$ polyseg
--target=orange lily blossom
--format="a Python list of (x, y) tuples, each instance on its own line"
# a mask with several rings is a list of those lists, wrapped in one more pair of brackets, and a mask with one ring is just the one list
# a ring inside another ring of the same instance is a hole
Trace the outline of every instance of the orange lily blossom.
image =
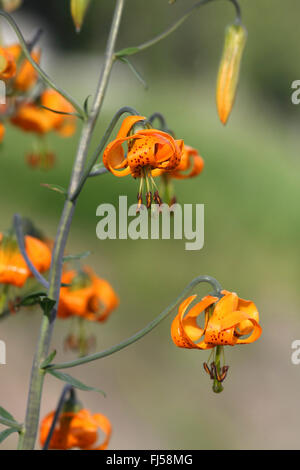
[(109, 282), (96, 276), (94, 272), (89, 268), (85, 267), (80, 271), (71, 270), (64, 273), (62, 277), (62, 283), (70, 284), (70, 287), (62, 287), (60, 293), (60, 297), (58, 309), (58, 317), (63, 318), (67, 318), (71, 316), (77, 316), (92, 321), (104, 322), (110, 314), (119, 304), (119, 299)]
[[(37, 104), (30, 104), (21, 105), (11, 120), (13, 124), (25, 131), (32, 132), (42, 135), (50, 132), (51, 131), (56, 131), (64, 137), (69, 137), (76, 131), (75, 116), (58, 114), (38, 106)], [(73, 106), (62, 96), (54, 90), (45, 90), (41, 96), (41, 105), (54, 110), (66, 113), (70, 113), (74, 112)]]
[(179, 179), (185, 179), (189, 178), (194, 177), (201, 173), (204, 167), (204, 160), (199, 154), (197, 150), (189, 146), (185, 145), (183, 151), (180, 162), (179, 166), (174, 170), (170, 174), (172, 178)]
[[(17, 69), (16, 76), (13, 83), (13, 88), (19, 91), (23, 92), (27, 91), (35, 85), (38, 79), (38, 73), (27, 59), (24, 59)], [(21, 58), (22, 50), (20, 44), (13, 44), (13, 45), (6, 47), (6, 52), (12, 55), (12, 56), (18, 67), (18, 63)], [(39, 50), (31, 52), (31, 56), (34, 61), (39, 64), (40, 62), (41, 52)]]
[[(5, 284), (11, 284), (17, 287), (23, 287), (26, 281), (32, 274), (19, 250), (17, 243), (14, 238), (0, 234), (0, 283)], [(47, 245), (36, 238), (29, 236), (25, 236), (25, 247), (28, 257), (39, 272), (44, 272), (50, 268), (51, 260), (51, 252)]]
[(5, 129), (4, 125), (0, 122), (0, 144), (3, 141), (5, 133)]
[[(58, 423), (54, 431), (50, 442), (49, 449), (64, 450), (68, 450), (76, 448), (83, 450), (103, 450), (107, 449), (111, 435), (112, 429), (111, 424), (107, 417), (99, 413), (92, 415), (88, 409), (82, 409), (77, 412), (64, 412), (60, 415)], [(52, 424), (55, 412), (53, 411), (46, 416), (43, 420), (40, 427), (40, 443), (43, 448)], [(99, 430), (105, 433), (105, 437), (102, 443), (98, 444), (99, 436)]]
[[(199, 154), (197, 150), (187, 145), (184, 145), (179, 165), (172, 171), (166, 172), (162, 170), (159, 174), (161, 175), (165, 174), (169, 177), (176, 179), (186, 179), (191, 178), (196, 176), (202, 172), (204, 167), (204, 160)], [(157, 171), (156, 175), (158, 175)]]
[(0, 50), (0, 79), (2, 80), (6, 80), (10, 79), (16, 75), (17, 66), (13, 54), (7, 50), (6, 49), (6, 48), (1, 47)]
[[(138, 196), (139, 206), (142, 202), (142, 195), (144, 182), (145, 180), (147, 191), (146, 195), (147, 207), (149, 208), (152, 201), (152, 194), (150, 189), (156, 187), (153, 177), (165, 172), (173, 170), (179, 166), (183, 148), (183, 140), (175, 140), (172, 136), (165, 132), (152, 128), (150, 124), (141, 116), (130, 116), (125, 118), (115, 140), (112, 141), (106, 148), (103, 155), (103, 162), (106, 168), (116, 176), (121, 177), (131, 174), (135, 178), (141, 178), (140, 186)], [(154, 195), (154, 201), (161, 202), (157, 190)], [(127, 143), (127, 155), (125, 155), (122, 144)]]
[[(206, 350), (210, 349), (214, 349), (214, 360), (211, 364), (211, 370), (206, 362), (203, 364), (205, 370), (214, 381), (213, 390), (218, 393), (223, 390), (222, 383), (226, 376), (229, 367), (224, 365), (221, 368), (220, 361), (220, 354), (223, 350), (223, 347), (228, 345), (232, 346), (242, 344), (248, 344), (257, 340), (260, 336), (262, 332), (259, 322), (259, 314), (255, 305), (252, 301), (245, 300), (238, 297), (236, 293), (230, 292), (223, 290), (221, 298), (215, 296), (209, 295), (205, 297), (188, 311), (187, 311), (193, 301), (198, 296), (194, 295), (183, 301), (179, 308), (178, 313), (173, 322), (171, 328), (171, 334), (174, 344), (181, 348)], [(205, 318), (203, 328), (198, 323), (198, 318), (204, 313)]]
[[(239, 298), (236, 293), (230, 292), (223, 290), (221, 299), (210, 295), (206, 296), (186, 313), (189, 306), (196, 296), (191, 296), (182, 303), (179, 308), (178, 314), (173, 321), (171, 331), (172, 339), (177, 346), (185, 348), (210, 349), (218, 345), (228, 345), (233, 346), (237, 344), (248, 344), (257, 340), (260, 336), (262, 331), (259, 322), (259, 315), (256, 307), (253, 302)], [(203, 329), (198, 325), (197, 320), (202, 313), (205, 313), (205, 325)], [(210, 317), (208, 309), (214, 305), (212, 314)], [(248, 338), (243, 338), (243, 336), (251, 334)]]

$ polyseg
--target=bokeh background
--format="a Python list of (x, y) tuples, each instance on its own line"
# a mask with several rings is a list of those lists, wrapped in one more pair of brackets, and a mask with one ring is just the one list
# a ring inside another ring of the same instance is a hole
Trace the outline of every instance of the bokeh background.
[[(299, 410), (300, 367), (291, 363), (291, 341), (300, 338), (300, 243), (300, 177), (299, 142), (300, 108), (291, 104), (291, 82), (300, 78), (299, 4), (298, 0), (241, 0), (244, 21), (249, 33), (242, 69), (239, 92), (234, 111), (226, 128), (219, 123), (215, 107), (215, 81), (226, 25), (234, 20), (234, 10), (228, 1), (216, 1), (200, 9), (173, 35), (147, 52), (135, 56), (132, 60), (150, 86), (146, 92), (124, 64), (116, 64), (93, 143), (97, 143), (112, 115), (120, 106), (131, 105), (147, 116), (157, 110), (166, 115), (170, 127), (189, 144), (197, 148), (205, 159), (205, 171), (196, 179), (176, 184), (176, 192), (181, 203), (205, 203), (205, 247), (199, 252), (185, 252), (183, 241), (99, 241), (96, 237), (96, 207), (103, 202), (116, 202), (119, 194), (128, 194), (130, 201), (135, 202), (137, 186), (130, 177), (118, 180), (111, 175), (89, 181), (79, 201), (68, 245), (70, 254), (92, 249), (93, 254), (88, 261), (98, 274), (111, 282), (120, 296), (121, 304), (104, 325), (91, 325), (91, 331), (97, 335), (98, 350), (116, 343), (140, 329), (162, 311), (197, 274), (209, 274), (217, 278), (226, 289), (238, 292), (240, 296), (255, 301), (260, 311), (263, 335), (256, 344), (228, 349), (225, 356), (230, 369), (223, 394), (215, 395), (201, 364), (208, 358), (205, 352), (176, 349), (170, 338), (171, 317), (144, 339), (116, 355), (69, 371), (72, 375), (107, 392), (106, 400), (95, 393), (78, 393), (81, 399), (92, 411), (105, 413), (114, 424), (110, 449), (283, 449), (299, 448)], [(75, 35), (69, 12), (69, 0), (45, 2), (27, 0), (14, 16), (29, 39), (37, 26), (43, 26), (43, 66), (59, 84), (68, 89), (81, 101), (94, 92), (114, 3), (110, 0), (93, 1), (81, 35)], [(27, 168), (23, 155), (32, 148), (33, 137), (9, 128), (0, 153), (1, 231), (8, 227), (15, 212), (32, 218), (50, 237), (54, 237), (63, 203), (60, 196), (41, 187), (40, 182), (67, 186), (78, 137), (66, 141), (52, 135), (47, 142), (57, 155), (56, 167), (48, 172)], [(1, 367), (0, 403), (22, 421), (24, 417), (32, 358), (40, 324), (40, 311), (18, 313), (0, 323), (0, 338), (7, 342), (7, 365)], [(119, 39), (120, 48), (137, 44), (162, 31), (193, 2), (188, 0), (179, 0), (171, 7), (166, 0), (128, 0)], [(41, 411), (42, 415), (55, 408), (62, 384), (51, 377), (46, 379)], [(52, 347), (58, 350), (58, 362), (75, 356), (63, 352), (63, 341), (71, 326), (67, 321), (57, 321)], [(2, 444), (2, 449), (15, 448), (17, 438), (13, 436)], [(14, 36), (4, 26), (4, 37), (11, 42)], [(201, 287), (196, 291), (205, 295), (207, 288)]]

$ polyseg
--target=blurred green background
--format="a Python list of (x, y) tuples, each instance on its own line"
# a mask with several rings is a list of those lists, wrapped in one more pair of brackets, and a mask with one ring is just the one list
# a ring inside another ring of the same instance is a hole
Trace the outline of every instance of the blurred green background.
[[(242, 0), (243, 19), (249, 33), (242, 69), (238, 98), (227, 128), (220, 125), (215, 108), (215, 83), (225, 26), (235, 18), (232, 5), (225, 1), (217, 1), (203, 7), (168, 39), (132, 60), (149, 84), (146, 92), (124, 64), (116, 64), (93, 143), (95, 147), (112, 115), (120, 106), (131, 105), (147, 116), (157, 110), (166, 115), (170, 127), (190, 145), (197, 148), (205, 160), (205, 171), (196, 179), (175, 184), (180, 203), (205, 203), (205, 247), (199, 252), (184, 251), (184, 241), (99, 241), (96, 237), (96, 207), (103, 202), (117, 202), (119, 194), (128, 194), (130, 201), (135, 202), (137, 183), (129, 177), (120, 180), (108, 175), (90, 180), (79, 201), (68, 245), (71, 254), (91, 249), (93, 254), (88, 261), (97, 273), (110, 281), (120, 296), (121, 304), (105, 325), (90, 325), (98, 340), (97, 348), (102, 349), (120, 341), (144, 326), (164, 309), (197, 274), (209, 274), (217, 278), (225, 288), (255, 302), (260, 312), (263, 335), (257, 343), (244, 347), (229, 348), (225, 355), (230, 367), (223, 394), (214, 395), (208, 378), (201, 367), (208, 353), (176, 349), (170, 338), (170, 319), (141, 341), (114, 356), (69, 371), (84, 382), (107, 391), (107, 399), (92, 393), (80, 393), (80, 399), (94, 412), (103, 412), (112, 420), (113, 432), (110, 449), (193, 449), (299, 448), (299, 408), (300, 368), (291, 363), (291, 342), (300, 337), (299, 294), (300, 223), (299, 210), (300, 186), (299, 138), (300, 108), (291, 104), (291, 82), (300, 78), (300, 44), (298, 29), (299, 1)], [(68, 1), (44, 2), (27, 0), (15, 17), (28, 38), (41, 24), (45, 31), (43, 46), (44, 67), (64, 88), (68, 88), (81, 102), (94, 91), (114, 2), (107, 0), (92, 2), (81, 36), (75, 35), (69, 13)], [(56, 167), (48, 172), (27, 168), (23, 155), (32, 149), (33, 137), (8, 127), (0, 158), (1, 229), (7, 229), (15, 212), (31, 217), (50, 237), (54, 237), (63, 203), (61, 196), (42, 188), (39, 183), (54, 183), (67, 186), (78, 138), (63, 140), (54, 135), (47, 142), (57, 155)], [(40, 312), (19, 313), (0, 323), (0, 338), (7, 342), (7, 366), (1, 366), (0, 403), (22, 421), (24, 417), (32, 357), (40, 323)], [(137, 44), (162, 31), (193, 2), (178, 0), (172, 7), (164, 0), (128, 0), (119, 40), (120, 48)], [(62, 385), (53, 378), (46, 378), (41, 415), (54, 409)], [(72, 353), (63, 353), (63, 341), (71, 325), (66, 321), (57, 321), (52, 347), (58, 350), (57, 361), (73, 358)], [(16, 438), (11, 436), (1, 448), (15, 448)], [(197, 292), (204, 294), (208, 291), (202, 286)]]

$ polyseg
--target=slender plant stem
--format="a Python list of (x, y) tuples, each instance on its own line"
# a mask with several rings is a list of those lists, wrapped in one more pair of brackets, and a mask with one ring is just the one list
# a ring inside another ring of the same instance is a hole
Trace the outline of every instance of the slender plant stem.
[[(121, 50), (116, 53), (116, 57), (124, 57), (132, 55), (140, 52), (151, 47), (166, 38), (175, 31), (193, 14), (195, 10), (206, 4), (217, 0), (200, 0), (191, 7), (186, 12), (180, 19), (175, 22), (168, 28), (160, 34), (156, 36), (152, 39), (141, 44), (137, 46), (126, 48)], [(236, 10), (236, 22), (239, 23), (241, 22), (241, 10), (237, 0), (228, 0), (233, 4)]]
[(193, 280), (171, 304), (159, 315), (144, 328), (131, 337), (112, 347), (103, 351), (83, 357), (73, 361), (57, 364), (50, 365), (44, 370), (63, 369), (70, 368), (91, 362), (111, 355), (121, 350), (134, 343), (149, 333), (165, 319), (191, 291), (195, 286), (201, 283), (209, 283), (214, 289), (213, 295), (221, 296), (220, 295), (222, 288), (218, 281), (210, 276), (199, 276)]
[(80, 115), (81, 117), (85, 118), (86, 116), (84, 111), (74, 98), (71, 96), (64, 90), (54, 83), (54, 82), (42, 69), (34, 60), (31, 56), (31, 51), (26, 42), (20, 29), (14, 20), (11, 15), (0, 9), (0, 16), (4, 17), (10, 25), (15, 32), (19, 40), (20, 44), (22, 48), (22, 51), (26, 58), (31, 64), (38, 73), (40, 77), (46, 85), (52, 88), (58, 92), (63, 96), (70, 102)]
[[(50, 274), (48, 296), (58, 303), (63, 261), (63, 256), (77, 200), (73, 198), (73, 193), (77, 188), (82, 175), (92, 134), (104, 100), (105, 94), (113, 64), (115, 59), (114, 54), (115, 46), (123, 10), (125, 5), (125, 0), (117, 0), (109, 36), (106, 49), (105, 60), (96, 92), (92, 109), (88, 118), (84, 123), (76, 157), (70, 181), (68, 197), (65, 203), (57, 233), (53, 253)], [(19, 448), (26, 450), (34, 448), (36, 438), (39, 419), (39, 414), (45, 371), (41, 369), (41, 364), (46, 358), (48, 353), (57, 311), (56, 306), (49, 315), (44, 314), (42, 321), (40, 335), (32, 367), (31, 380), (27, 405), (25, 424), (25, 429), (21, 444)]]

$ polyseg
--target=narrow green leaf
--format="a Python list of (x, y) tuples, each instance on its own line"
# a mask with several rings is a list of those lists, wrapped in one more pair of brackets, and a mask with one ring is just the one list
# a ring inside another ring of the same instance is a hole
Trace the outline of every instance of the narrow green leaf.
[(55, 349), (54, 352), (53, 350), (41, 365), (41, 369), (43, 369), (47, 367), (52, 361), (56, 355), (57, 353), (57, 352)]
[(18, 432), (18, 430), (13, 428), (9, 428), (1, 432), (0, 433), (0, 444), (7, 438), (12, 434), (16, 432)]
[(41, 183), (41, 187), (42, 186), (46, 188), (59, 193), (65, 196), (66, 198), (67, 194), (67, 190), (64, 188), (58, 185), (53, 184)]
[(84, 102), (84, 106), (83, 107), (86, 114), (87, 116), (89, 112), (88, 106), (90, 97), (92, 96), (90, 95), (88, 95)]
[(101, 390), (86, 385), (79, 381), (79, 380), (72, 377), (68, 374), (60, 372), (56, 370), (51, 370), (50, 368), (49, 373), (58, 379), (71, 385), (76, 388), (80, 390), (87, 391), (94, 391), (100, 393), (104, 396), (106, 396), (105, 392)]
[(146, 89), (148, 89), (148, 86), (146, 82), (141, 75), (137, 70), (133, 64), (125, 57), (119, 57), (119, 60), (128, 65), (128, 66), (138, 80), (144, 87)]
[(41, 291), (39, 292), (33, 293), (26, 296), (20, 301), (19, 305), (22, 306), (31, 306), (37, 304), (38, 304), (41, 302), (41, 298), (45, 297), (46, 295), (46, 293)]
[(53, 109), (46, 106), (40, 104), (39, 106), (44, 109), (54, 113), (57, 114), (61, 115), (74, 116), (81, 118), (83, 117), (77, 113), (72, 113), (56, 110)]
[(13, 416), (6, 410), (2, 407), (0, 405), (0, 416), (2, 416), (2, 417), (15, 423), (17, 423)]
[(40, 304), (45, 314), (45, 315), (49, 315), (51, 311), (54, 307), (56, 303), (56, 301), (47, 297), (43, 297), (45, 298), (41, 299)]
[(91, 251), (87, 251), (76, 255), (70, 255), (64, 256), (63, 261), (66, 262), (74, 260), (79, 260), (87, 257), (91, 255)]
[(126, 56), (132, 55), (140, 51), (139, 47), (131, 47), (120, 50), (114, 55), (118, 58)]

